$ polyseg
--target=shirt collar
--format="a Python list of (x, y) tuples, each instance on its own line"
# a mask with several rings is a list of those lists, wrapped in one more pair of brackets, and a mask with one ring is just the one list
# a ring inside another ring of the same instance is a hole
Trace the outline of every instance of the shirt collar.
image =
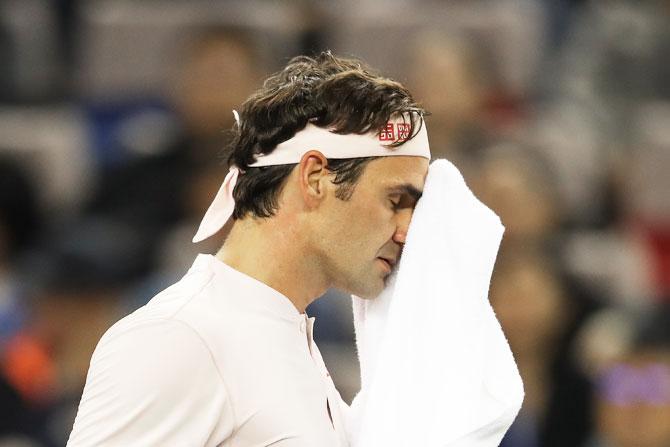
[(245, 291), (242, 302), (270, 312), (275, 315), (298, 323), (307, 320), (307, 315), (299, 312), (289, 298), (266, 284), (252, 277), (237, 270), (210, 254), (198, 254), (192, 268), (198, 270), (205, 269), (214, 275), (215, 281), (228, 289), (237, 289)]

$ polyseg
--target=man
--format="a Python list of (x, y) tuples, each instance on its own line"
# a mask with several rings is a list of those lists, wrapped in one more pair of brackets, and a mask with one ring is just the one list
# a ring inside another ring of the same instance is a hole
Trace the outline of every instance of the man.
[(218, 232), (231, 216), (235, 223), (217, 256), (200, 255), (184, 278), (152, 299), (147, 305), (117, 323), (103, 336), (94, 354), (69, 445), (256, 446), (314, 447), (347, 446), (340, 400), (311, 336), (314, 319), (306, 317), (305, 307), (332, 286), (361, 297), (374, 298), (381, 292), (401, 253), (412, 212), (422, 192), (430, 157), (422, 111), (402, 84), (377, 75), (358, 62), (324, 53), (315, 58), (296, 57), (243, 104), (228, 158), (231, 169), (193, 240), (202, 240)]

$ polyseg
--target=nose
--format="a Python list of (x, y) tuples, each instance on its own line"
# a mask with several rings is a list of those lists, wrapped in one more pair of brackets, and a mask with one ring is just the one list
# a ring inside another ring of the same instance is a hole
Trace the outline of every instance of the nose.
[(402, 232), (404, 231), (397, 230), (394, 234), (393, 238), (393, 241), (399, 244), (405, 244), (406, 236), (406, 231)]
[(399, 244), (405, 244), (407, 234), (410, 221), (413, 214), (413, 209), (407, 209), (403, 210), (397, 214), (397, 221), (396, 230), (392, 238), (393, 241)]

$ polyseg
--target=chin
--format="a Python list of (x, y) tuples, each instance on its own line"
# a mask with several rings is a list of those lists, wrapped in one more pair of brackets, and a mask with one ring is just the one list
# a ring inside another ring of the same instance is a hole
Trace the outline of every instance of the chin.
[(375, 293), (377, 294), (368, 295), (364, 296), (356, 294), (353, 294), (356, 296), (364, 300), (373, 300), (377, 298), (381, 293)]
[(363, 299), (373, 299), (379, 296), (386, 286), (389, 275), (382, 275), (378, 265), (373, 265), (345, 269), (341, 269), (335, 280), (332, 284), (332, 287)]
[(379, 284), (372, 284), (372, 281), (364, 285), (366, 286), (353, 287), (348, 289), (349, 293), (363, 299), (370, 300), (377, 298), (383, 290), (386, 282), (382, 280), (378, 280)]

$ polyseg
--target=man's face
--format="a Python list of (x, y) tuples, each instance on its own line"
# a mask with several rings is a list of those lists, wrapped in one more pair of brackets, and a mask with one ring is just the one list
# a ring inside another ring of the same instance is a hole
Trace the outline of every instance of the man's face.
[(391, 156), (372, 160), (366, 167), (358, 182), (350, 199), (345, 201), (334, 197), (337, 186), (333, 184), (324, 203), (319, 221), (318, 236), (314, 243), (323, 269), (333, 287), (366, 298), (376, 297), (384, 288), (386, 281), (399, 258), (413, 211), (424, 185), (429, 163), (426, 158), (409, 156)]

